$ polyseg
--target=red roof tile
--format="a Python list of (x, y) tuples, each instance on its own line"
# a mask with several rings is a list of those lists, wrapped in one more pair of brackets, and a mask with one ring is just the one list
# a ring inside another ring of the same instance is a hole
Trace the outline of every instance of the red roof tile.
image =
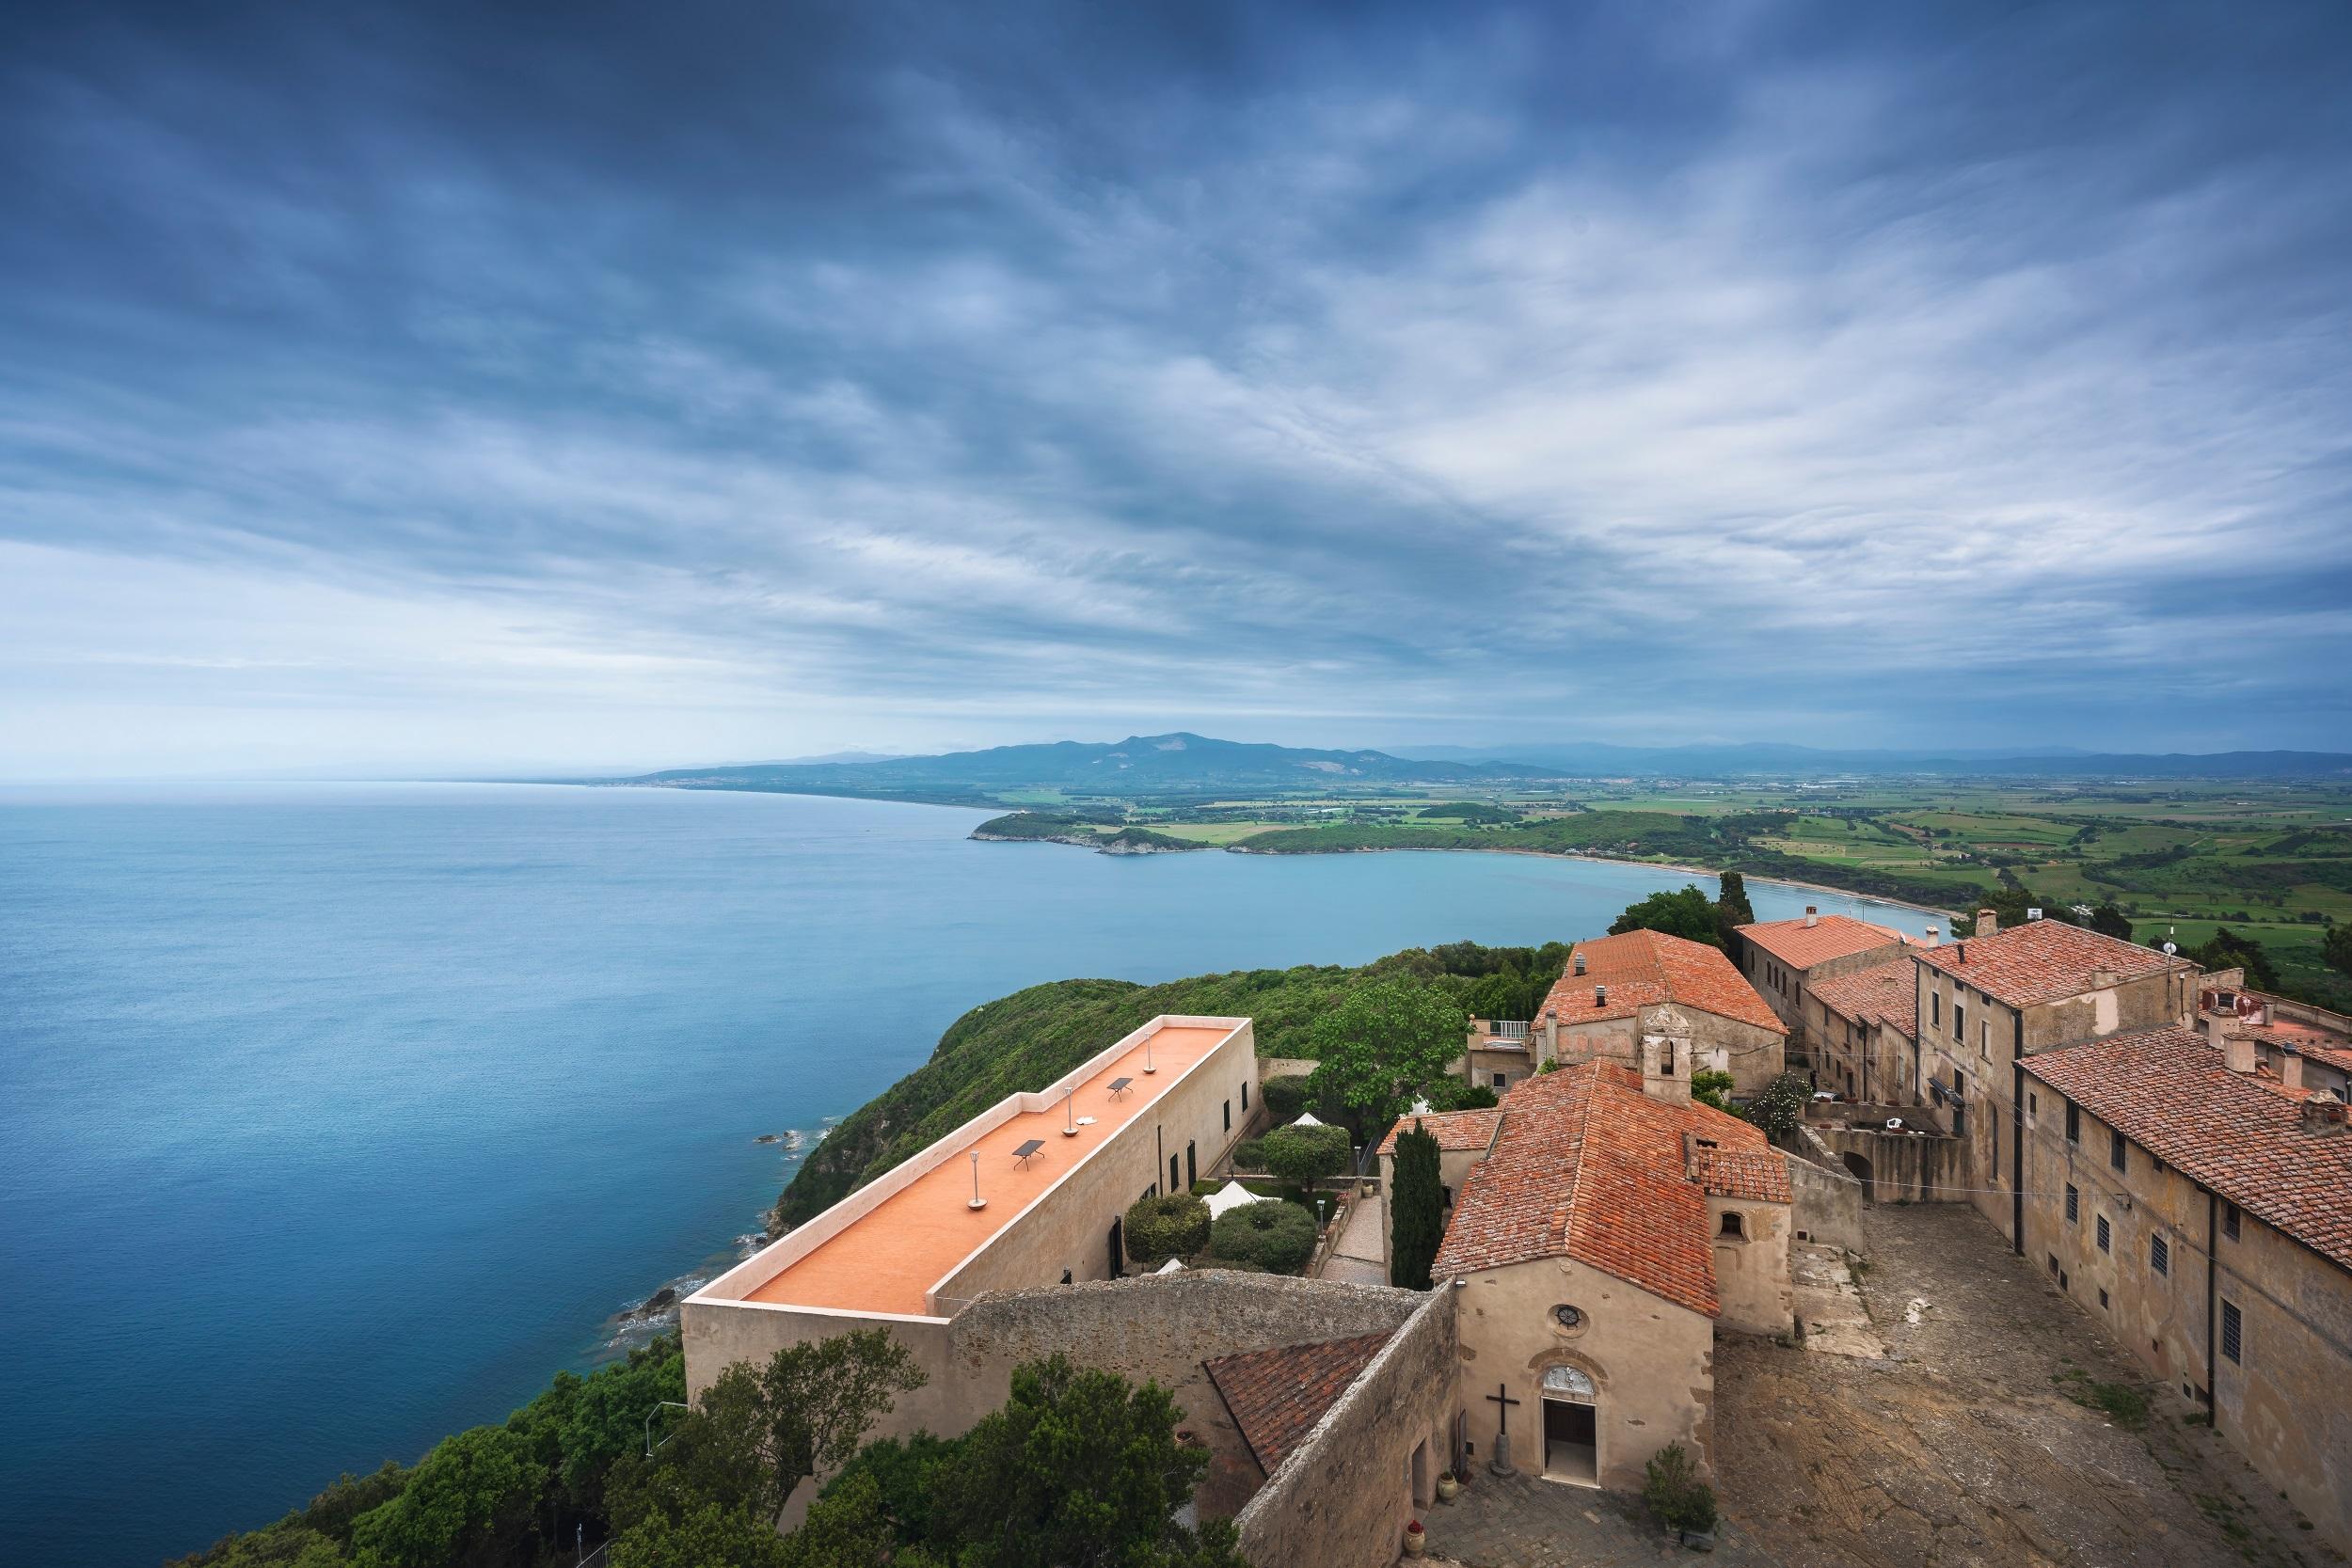
[(1917, 1038), (1917, 972), (1909, 948), (1890, 952), (1887, 961), (1812, 984), (1811, 995), (1832, 1010), (1855, 1022), (1867, 1024), (1883, 1022), (1908, 1038)]
[(2094, 1043), (2027, 1056), (2024, 1069), (2191, 1179), (2341, 1265), (2352, 1266), (2352, 1131), (2311, 1131), (2302, 1121), (2305, 1098), (2270, 1082), (2229, 1071), (2222, 1054), (2194, 1031), (2167, 1028), (2114, 1036)]
[(2095, 978), (2105, 970), (2121, 979), (2138, 978), (2169, 968), (2194, 968), (2189, 960), (2168, 957), (2154, 950), (2065, 923), (2044, 919), (2005, 928), (1989, 937), (1970, 937), (1931, 948), (1914, 949), (1919, 958), (1993, 997), (2014, 1006), (2026, 1006), (2060, 1000), (2100, 988)]
[(1254, 1455), (1269, 1477), (1310, 1433), (1337, 1399), (1360, 1375), (1391, 1336), (1381, 1333), (1318, 1343), (1288, 1346), (1222, 1357), (1202, 1363)]
[(1746, 939), (1793, 969), (1804, 970), (1820, 962), (1882, 946), (1899, 946), (1906, 940), (1899, 930), (1838, 914), (1820, 915), (1810, 927), (1803, 918), (1739, 926), (1737, 929)]
[(1377, 1148), (1376, 1154), (1393, 1156), (1396, 1135), (1417, 1124), (1437, 1138), (1440, 1151), (1484, 1150), (1489, 1148), (1503, 1113), (1499, 1109), (1476, 1109), (1457, 1112), (1424, 1114), (1417, 1117), (1409, 1115), (1398, 1121)]
[(1792, 1201), (1786, 1157), (1772, 1148), (1727, 1148), (1693, 1134), (1686, 1134), (1686, 1168), (1690, 1178), (1710, 1196), (1786, 1203)]
[[(1636, 1016), (1639, 1008), (1666, 1002), (1749, 1023), (1786, 1036), (1787, 1028), (1720, 949), (1664, 933), (1642, 929), (1578, 942), (1560, 979), (1550, 989), (1537, 1016), (1556, 1015), (1562, 1024)], [(1586, 958), (1586, 974), (1574, 973), (1577, 953)], [(1597, 1000), (1597, 989), (1606, 987), (1606, 1001)]]
[[(1785, 1163), (1774, 1188), (1764, 1163), (1782, 1160), (1754, 1126), (1702, 1104), (1671, 1105), (1643, 1094), (1638, 1074), (1617, 1064), (1592, 1061), (1528, 1079), (1506, 1094), (1493, 1149), (1463, 1181), (1433, 1272), (1451, 1276), (1542, 1258), (1566, 1256), (1711, 1318), (1720, 1312), (1704, 1179), (1728, 1188), (1751, 1187), (1765, 1200), (1788, 1202)], [(1706, 1154), (1704, 1173), (1693, 1174), (1694, 1155)]]

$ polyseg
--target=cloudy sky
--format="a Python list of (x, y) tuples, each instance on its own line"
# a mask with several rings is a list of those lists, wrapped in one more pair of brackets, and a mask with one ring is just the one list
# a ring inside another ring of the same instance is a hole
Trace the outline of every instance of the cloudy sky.
[(2179, 748), (2352, 746), (2352, 14), (2342, 6), (1618, 4), (1516, 9), (1168, 6), (196, 6), (10, 8), (0, 37), (0, 772), (19, 775), (599, 767), (1192, 730), (1322, 745), (1598, 739)]

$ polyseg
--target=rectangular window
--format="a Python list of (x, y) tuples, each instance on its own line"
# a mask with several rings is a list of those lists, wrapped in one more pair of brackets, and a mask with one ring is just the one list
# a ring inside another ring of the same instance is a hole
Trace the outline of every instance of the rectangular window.
[(2109, 1296), (2107, 1291), (2103, 1288), (2098, 1291), (2100, 1307), (2104, 1309), (2109, 1307)]
[(2066, 1125), (2065, 1135), (2069, 1142), (2080, 1143), (2080, 1113), (2079, 1106), (2070, 1102), (2066, 1108)]
[(1231, 1100), (1223, 1102), (1223, 1130), (1230, 1132), (1232, 1128), (1232, 1108)]
[(2169, 1275), (2169, 1242), (2161, 1234), (2151, 1237), (2151, 1269), (2159, 1275)]
[(2079, 1193), (2075, 1186), (2070, 1183), (2065, 1186), (2065, 1217), (2069, 1223), (2078, 1223), (2079, 1202)]
[(1507, 1081), (1507, 1075), (1501, 1072), (1492, 1073), (1491, 1085), (1498, 1095), (1505, 1089)]
[(1965, 1010), (1964, 1006), (1956, 996), (1953, 1010), (1952, 1038), (1959, 1043), (1964, 1043), (1964, 1035)]
[(1932, 1026), (1941, 1026), (1941, 991), (1931, 991), (1931, 1022)]
[(2239, 1307), (2235, 1304), (2224, 1301), (2221, 1307), (2221, 1353), (2233, 1363), (2242, 1363), (2242, 1319)]
[(1249, 1107), (1249, 1085), (1246, 1080), (1241, 1086), (1240, 1096), (1242, 1107), (1246, 1113)]
[(2224, 1203), (2222, 1211), (2222, 1231), (2227, 1238), (2235, 1241), (2240, 1239), (2240, 1211), (2234, 1203)]
[(1979, 1050), (1980, 1055), (1989, 1057), (1990, 1025), (1989, 1020), (1979, 1020)]
[(2103, 1215), (2096, 1218), (2096, 1243), (2100, 1251), (2111, 1253), (2111, 1230), (2108, 1219)]
[(2127, 1172), (2127, 1140), (2121, 1131), (2110, 1132), (2110, 1164), (2118, 1172)]

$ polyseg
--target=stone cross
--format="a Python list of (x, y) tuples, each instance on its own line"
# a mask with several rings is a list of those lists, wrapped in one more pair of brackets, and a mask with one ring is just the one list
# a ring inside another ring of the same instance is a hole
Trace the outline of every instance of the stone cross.
[(1499, 1477), (1514, 1474), (1507, 1426), (1508, 1408), (1522, 1402), (1508, 1395), (1507, 1383), (1499, 1383), (1497, 1395), (1484, 1397), (1491, 1402), (1497, 1402), (1499, 1409), (1499, 1428), (1489, 1466), (1490, 1470)]

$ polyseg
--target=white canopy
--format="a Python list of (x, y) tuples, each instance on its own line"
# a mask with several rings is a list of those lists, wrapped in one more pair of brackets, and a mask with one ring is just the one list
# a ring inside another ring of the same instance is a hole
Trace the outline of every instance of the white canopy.
[(1235, 1208), (1262, 1201), (1261, 1196), (1248, 1190), (1236, 1180), (1229, 1180), (1224, 1186), (1205, 1199), (1205, 1204), (1214, 1218)]
[(1183, 1271), (1184, 1267), (1179, 1259), (1171, 1257), (1158, 1269), (1153, 1273), (1162, 1275)]
[(1295, 1126), (1313, 1127), (1326, 1125), (1317, 1118), (1310, 1112), (1303, 1112), (1291, 1125)]

